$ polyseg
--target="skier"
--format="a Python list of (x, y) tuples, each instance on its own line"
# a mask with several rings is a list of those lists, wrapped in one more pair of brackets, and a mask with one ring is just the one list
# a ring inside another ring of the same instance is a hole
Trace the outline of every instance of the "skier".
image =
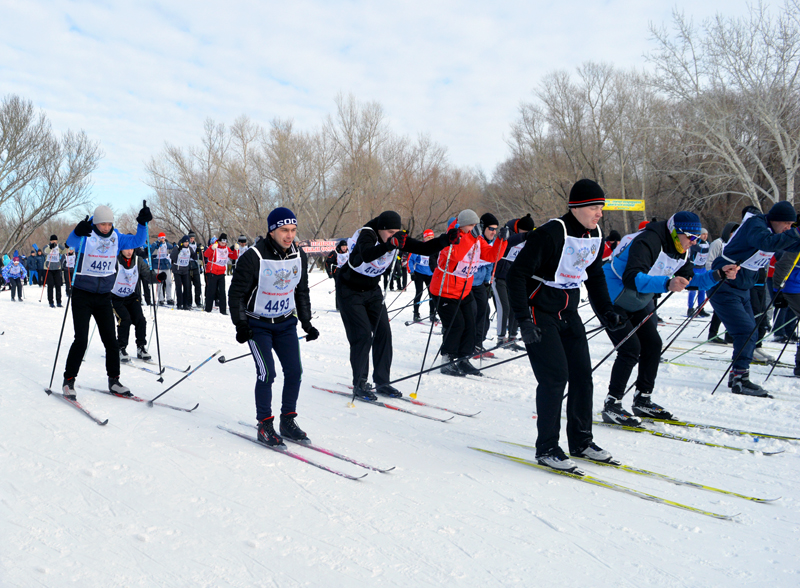
[(130, 390), (120, 383), (119, 349), (115, 332), (111, 292), (116, 281), (116, 259), (120, 249), (133, 249), (145, 244), (147, 237), (146, 224), (153, 219), (149, 207), (143, 207), (136, 218), (138, 225), (136, 235), (121, 234), (113, 225), (114, 217), (110, 208), (101, 204), (96, 208), (92, 217), (79, 222), (67, 240), (67, 245), (78, 251), (72, 298), (72, 307), (74, 338), (67, 357), (62, 387), (64, 396), (74, 399), (76, 395), (74, 386), (88, 343), (89, 319), (94, 317), (98, 332), (105, 347), (106, 365), (109, 392), (122, 395), (131, 395)]
[(510, 230), (506, 227), (491, 246), (482, 236), (483, 231), (476, 213), (468, 208), (459, 213), (451, 228), (458, 228), (461, 233), (460, 242), (449, 249), (440, 251), (430, 287), (443, 327), (443, 338), (441, 353), (443, 363), (459, 360), (455, 364), (443, 366), (440, 372), (450, 376), (482, 375), (468, 360), (474, 355), (476, 332), (474, 298), (472, 292), (473, 277), (482, 258), (494, 264), (502, 254)]
[[(689, 259), (693, 266), (693, 272), (696, 277), (707, 272), (705, 265), (707, 260), (710, 246), (708, 242), (708, 230), (702, 227), (699, 237), (691, 247)], [(688, 289), (688, 304), (687, 317), (694, 315), (694, 303), (696, 294), (698, 307), (702, 306), (706, 298), (705, 290), (699, 289)], [(711, 316), (702, 308), (697, 316), (704, 318)]]
[(203, 259), (204, 247), (196, 242), (196, 234), (191, 230), (188, 234), (189, 240), (189, 247), (195, 254), (194, 258), (190, 258), (189, 267), (189, 294), (187, 301), (190, 303), (192, 299), (192, 288), (194, 291), (194, 305), (201, 309), (203, 305), (201, 299), (201, 275), (203, 272)]
[[(510, 267), (523, 247), (528, 233), (535, 229), (535, 223), (530, 214), (526, 216), (508, 221), (505, 225), (511, 230), (505, 252), (498, 262), (492, 286), (497, 312), (497, 344), (503, 344), (514, 340), (517, 335), (517, 323), (510, 306), (506, 277)], [(517, 351), (525, 351), (524, 347), (515, 343), (505, 348)]]
[(120, 361), (126, 362), (130, 361), (126, 348), (128, 344), (131, 324), (135, 327), (137, 358), (144, 360), (150, 360), (151, 356), (146, 350), (147, 321), (143, 313), (140, 294), (141, 289), (140, 283), (150, 284), (154, 282), (163, 282), (166, 278), (166, 272), (151, 271), (146, 263), (141, 257), (135, 256), (133, 249), (122, 249), (117, 258), (118, 266), (116, 278), (111, 291), (111, 300), (117, 321), (117, 341)]
[(167, 273), (167, 279), (159, 285), (157, 289), (158, 299), (157, 303), (160, 305), (166, 304), (171, 306), (175, 303), (172, 295), (173, 279), (170, 271), (171, 263), (169, 252), (175, 246), (169, 243), (164, 232), (158, 233), (157, 242), (150, 245), (150, 251), (153, 259), (153, 269)]
[[(411, 276), (415, 286), (415, 292), (413, 314), (413, 321), (418, 322), (422, 320), (420, 314), (419, 307), (421, 303), (424, 288), (427, 287), (429, 292), (428, 296), (429, 300), (429, 319), (432, 324), (436, 319), (436, 306), (434, 301), (430, 295), (430, 284), (433, 274), (430, 264), (429, 256), (425, 256), (417, 254), (411, 254), (409, 257), (408, 265)], [(430, 229), (426, 229), (423, 233), (423, 242), (427, 242), (435, 237), (434, 231)]]
[[(291, 210), (282, 207), (272, 210), (268, 216), (268, 233), (266, 238), (258, 241), (237, 262), (229, 291), (231, 319), (236, 327), (236, 340), (240, 343), (248, 343), (256, 365), (257, 377), (255, 388), (256, 417), (258, 422), (258, 440), (271, 446), (284, 445), (281, 436), (301, 442), (309, 437), (296, 423), (296, 408), (302, 374), (297, 328), (298, 320), (305, 332), (307, 342), (319, 338), (319, 332), (311, 323), (311, 312), (308, 282), (307, 254), (294, 244), (297, 228), (297, 219)], [(271, 404), (275, 370), (272, 350), (277, 354), (283, 373), (283, 387), (279, 433), (275, 432)]]
[[(658, 333), (654, 297), (655, 293), (680, 292), (688, 287), (705, 290), (726, 278), (735, 278), (738, 268), (731, 264), (723, 266), (717, 271), (694, 274), (694, 265), (689, 262), (691, 244), (698, 242), (701, 229), (700, 219), (692, 212), (680, 211), (666, 221), (654, 221), (647, 224), (643, 230), (626, 236), (622, 239), (604, 269), (609, 294), (614, 303), (614, 312), (621, 317), (623, 327), (607, 334), (616, 347), (651, 313), (651, 317), (634, 332), (617, 350), (617, 356), (612, 368), (608, 394), (605, 400), (602, 417), (605, 422), (636, 426), (642, 421), (633, 415), (664, 419), (673, 419), (673, 414), (651, 401), (662, 350), (662, 341)], [(637, 363), (639, 364), (632, 414), (623, 409), (621, 401), (627, 389), (630, 374)]]
[[(729, 222), (724, 227), (720, 238), (716, 239), (710, 244), (708, 256), (705, 267), (706, 271), (711, 271), (714, 260), (719, 257), (725, 244), (729, 241), (731, 234), (739, 227), (738, 223)], [(732, 344), (733, 340), (727, 332), (722, 340), (717, 339), (719, 328), (721, 323), (718, 315), (714, 312), (711, 316), (709, 331), (708, 341), (714, 344)]]
[(750, 299), (750, 290), (756, 282), (759, 269), (767, 267), (773, 254), (782, 250), (794, 253), (800, 252), (800, 233), (791, 226), (797, 219), (797, 214), (789, 201), (780, 201), (773, 205), (767, 214), (746, 212), (739, 227), (724, 247), (722, 253), (711, 265), (716, 270), (729, 263), (740, 265), (741, 269), (735, 280), (729, 280), (716, 291), (711, 300), (714, 310), (733, 339), (733, 357), (738, 359), (733, 363), (728, 382), (728, 386), (733, 393), (761, 397), (768, 396), (767, 391), (749, 380), (749, 369), (756, 343), (756, 325)]
[[(476, 357), (485, 358), (494, 358), (494, 353), (486, 351), (483, 344), (488, 332), (490, 324), (490, 309), (489, 300), (495, 263), (484, 260), (483, 255), (477, 263), (477, 269), (473, 276), (472, 293), (476, 327), (474, 345)], [(480, 217), (480, 225), (483, 229), (481, 239), (491, 245), (497, 237), (499, 221), (492, 213), (486, 213)]]
[(15, 252), (12, 262), (2, 268), (2, 276), (6, 283), (10, 286), (11, 294), (11, 300), (15, 301), (15, 292), (21, 303), (23, 300), (22, 283), (27, 276), (27, 272), (24, 266), (20, 262), (19, 254)]
[(191, 310), (192, 305), (190, 284), (189, 277), (189, 266), (191, 261), (196, 259), (196, 253), (189, 247), (190, 241), (189, 235), (184, 235), (179, 242), (179, 246), (174, 248), (170, 252), (170, 256), (172, 267), (173, 278), (175, 283), (176, 303), (177, 310)]
[(370, 347), (372, 348), (373, 366), (373, 380), (376, 386), (375, 392), (396, 398), (402, 396), (401, 392), (389, 384), (392, 358), (392, 337), (387, 314), (379, 284), (381, 274), (389, 270), (396, 257), (396, 250), (425, 255), (433, 255), (448, 245), (459, 240), (459, 230), (452, 230), (431, 241), (421, 242), (408, 237), (406, 231), (401, 231), (401, 216), (395, 211), (384, 211), (355, 232), (348, 241), (349, 255), (347, 263), (338, 271), (336, 293), (341, 316), (350, 346), (350, 358), (355, 396), (365, 401), (376, 401), (377, 397), (368, 383)]
[[(775, 308), (780, 309), (790, 309), (796, 317), (800, 317), (800, 264), (795, 264), (796, 254), (788, 253), (784, 253), (776, 263), (773, 278), (775, 286), (785, 282), (783, 290), (775, 296), (774, 301)], [(795, 358), (794, 376), (800, 377), (800, 342), (798, 342)], [(784, 344), (791, 341), (784, 340)]]
[[(348, 249), (347, 240), (341, 239), (333, 251), (331, 251), (325, 258), (324, 265), (328, 277), (334, 279), (340, 267), (347, 263), (348, 253)], [(338, 302), (338, 298), (335, 297), (335, 310), (339, 311)]]
[(31, 250), (31, 253), (26, 260), (25, 265), (28, 275), (30, 285), (39, 285), (38, 267), (38, 263), (36, 250)]
[(63, 283), (62, 274), (62, 250), (58, 243), (58, 237), (54, 234), (50, 236), (49, 246), (44, 249), (44, 257), (45, 281), (47, 288), (48, 301), (51, 308), (55, 308), (54, 299), (54, 290), (55, 292), (55, 300), (59, 308), (62, 307), (62, 301), (61, 288)]
[(606, 199), (602, 188), (593, 180), (581, 179), (572, 186), (569, 196), (569, 212), (544, 224), (537, 231), (530, 232), (507, 274), (509, 298), (538, 384), (536, 393), (537, 425), (536, 458), (541, 465), (564, 471), (575, 471), (578, 465), (565, 455), (559, 444), (562, 402), (565, 386), (569, 385), (567, 401), (567, 434), (570, 453), (574, 456), (605, 462), (613, 460), (611, 454), (594, 443), (592, 435), (592, 380), (591, 363), (585, 330), (577, 310), (580, 299), (580, 285), (584, 282), (602, 325), (609, 329), (619, 328), (622, 320), (613, 310), (602, 268), (602, 232), (597, 226)]
[(210, 247), (205, 251), (204, 255), (208, 262), (206, 274), (207, 279), (205, 305), (205, 312), (211, 312), (216, 298), (219, 302), (220, 314), (227, 315), (227, 302), (225, 290), (225, 278), (229, 260), (236, 260), (238, 256), (238, 243), (233, 250), (227, 246), (227, 235), (223, 231), (217, 239), (213, 239)]
[(71, 278), (75, 268), (76, 256), (75, 252), (73, 248), (68, 248), (63, 258), (64, 264), (64, 272), (65, 286), (67, 297), (71, 297)]

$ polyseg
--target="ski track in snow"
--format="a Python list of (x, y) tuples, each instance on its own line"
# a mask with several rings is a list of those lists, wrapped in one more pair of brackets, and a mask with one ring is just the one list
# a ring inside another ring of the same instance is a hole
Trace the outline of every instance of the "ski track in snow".
[[(479, 416), (440, 423), (361, 403), (350, 409), (346, 398), (313, 389), (312, 385), (345, 391), (337, 382), (350, 383), (349, 350), (341, 322), (327, 281), (310, 291), (320, 340), (300, 343), (305, 373), (298, 406), (299, 422), (317, 444), (374, 465), (397, 468), (388, 474), (373, 472), (358, 482), (337, 477), (217, 429), (219, 424), (243, 431), (237, 420), (254, 421), (254, 365), (249, 357), (225, 365), (213, 360), (162, 398), (167, 403), (200, 407), (190, 415), (78, 389), (79, 401), (109, 424), (100, 428), (71, 407), (45, 395), (64, 311), (38, 302), (29, 286), (26, 303), (11, 303), (8, 291), (0, 293), (0, 346), (4, 392), (0, 397), (0, 586), (428, 586), (659, 586), (800, 586), (800, 465), (797, 442), (734, 436), (715, 431), (656, 425), (657, 430), (743, 448), (785, 451), (777, 456), (752, 455), (600, 427), (594, 429), (595, 440), (626, 464), (725, 489), (761, 497), (782, 497), (775, 504), (759, 504), (588, 464), (583, 469), (597, 477), (714, 512), (739, 515), (734, 522), (716, 520), (550, 474), (468, 449), (471, 445), (535, 460), (534, 451), (499, 442), (535, 443), (535, 380), (526, 357), (486, 371), (492, 379), (454, 379), (435, 372), (422, 378), (418, 399), (462, 411), (482, 411)], [(710, 392), (727, 365), (712, 357), (730, 358), (731, 347), (704, 347), (677, 360), (711, 370), (662, 364), (654, 399), (685, 420), (800, 437), (800, 380), (773, 376), (767, 386), (777, 398), (769, 400), (732, 396), (724, 383), (713, 397)], [(196, 366), (219, 347), (229, 359), (244, 353), (228, 316), (161, 309), (158, 313), (162, 362), (179, 367)], [(408, 307), (392, 321), (394, 378), (419, 370), (428, 333), (402, 323), (412, 317)], [(121, 380), (137, 395), (150, 399), (184, 375), (167, 371), (161, 385), (152, 374), (124, 369)], [(102, 343), (95, 336), (77, 382), (98, 388), (105, 384)], [(357, 476), (367, 470), (307, 449), (289, 447), (314, 460)], [(613, 357), (595, 372), (594, 407), (601, 410)], [(698, 343), (705, 321), (690, 325), (674, 345), (685, 349)], [(59, 386), (73, 327), (68, 319), (53, 385)], [(685, 311), (685, 297), (675, 297), (661, 311), (676, 323)], [(606, 334), (589, 341), (594, 363), (612, 349)], [(381, 398), (390, 404), (445, 419), (450, 413)], [(752, 366), (752, 379), (762, 382), (769, 368)], [(397, 384), (406, 395), (415, 390), (416, 378)], [(442, 337), (433, 336), (426, 366), (430, 364)], [(776, 356), (782, 346), (765, 341), (765, 350)], [(399, 296), (396, 307), (411, 302), (413, 291)], [(520, 355), (504, 350), (496, 352), (498, 360)], [(676, 325), (660, 329), (665, 342)], [(280, 372), (275, 387), (279, 398), (282, 381)], [(793, 346), (782, 360), (792, 362)]]

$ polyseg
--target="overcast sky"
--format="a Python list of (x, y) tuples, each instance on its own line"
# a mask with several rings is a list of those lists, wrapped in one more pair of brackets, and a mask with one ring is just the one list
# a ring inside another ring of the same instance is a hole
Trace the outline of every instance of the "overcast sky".
[(414, 136), (423, 132), (447, 147), (452, 164), (481, 167), (489, 175), (508, 153), (504, 142), (521, 102), (531, 100), (533, 88), (549, 70), (574, 69), (586, 60), (603, 61), (622, 67), (645, 67), (643, 54), (650, 49), (648, 22), (668, 23), (674, 7), (699, 21), (719, 11), (731, 16), (745, 13), (746, 1), (566, 0), (561, 2), (411, 1), (390, 2), (330, 1), (209, 1), (125, 2), (46, 0), (0, 0), (0, 95), (18, 94), (45, 110), (56, 130), (81, 129), (100, 142), (105, 155), (94, 175), (94, 202), (112, 202), (120, 211), (150, 195), (144, 182), (144, 163), (168, 142), (182, 146), (198, 143), (205, 118), (230, 125), (240, 113), (265, 126), (275, 117), (294, 119), (297, 129), (319, 127), (340, 92), (381, 103), (394, 132)]

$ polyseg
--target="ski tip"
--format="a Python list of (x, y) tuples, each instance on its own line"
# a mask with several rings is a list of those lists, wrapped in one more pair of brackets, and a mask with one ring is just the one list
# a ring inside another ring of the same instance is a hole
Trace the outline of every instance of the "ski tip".
[(396, 469), (396, 466), (392, 466), (392, 467), (385, 469), (378, 469), (377, 471), (380, 473), (388, 473)]
[(195, 410), (199, 407), (199, 403), (197, 403), (194, 407), (188, 410), (187, 412), (191, 412)]
[(190, 371), (191, 367), (191, 365), (190, 365), (182, 372), (185, 373), (186, 373)]
[(108, 423), (108, 419), (107, 419), (103, 421), (96, 421), (98, 425), (103, 426), (104, 426)]

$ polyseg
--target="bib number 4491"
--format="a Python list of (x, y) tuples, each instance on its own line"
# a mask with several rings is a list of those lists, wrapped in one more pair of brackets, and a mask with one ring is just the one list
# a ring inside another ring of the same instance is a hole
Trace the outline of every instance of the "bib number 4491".
[(115, 262), (115, 260), (109, 261), (104, 261), (96, 260), (91, 263), (89, 267), (93, 270), (98, 272), (109, 271), (113, 269), (113, 265)]

